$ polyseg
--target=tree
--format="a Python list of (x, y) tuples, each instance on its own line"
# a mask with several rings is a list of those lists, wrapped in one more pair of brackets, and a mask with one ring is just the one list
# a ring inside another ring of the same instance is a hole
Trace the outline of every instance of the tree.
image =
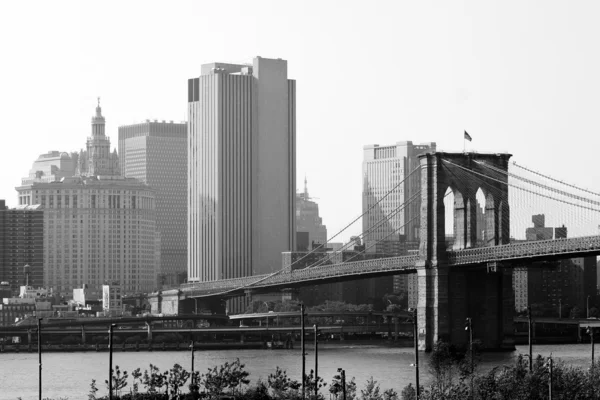
[[(334, 375), (334, 376), (329, 388), (329, 392), (333, 395), (336, 400), (342, 398), (343, 389), (343, 385), (340, 373)], [(356, 384), (355, 379), (353, 376), (350, 381), (346, 381), (346, 400), (356, 400)]]
[(177, 362), (169, 372), (168, 380), (168, 384), (170, 389), (171, 395), (176, 399), (179, 394), (179, 389), (184, 386), (186, 382), (190, 377), (190, 373), (183, 369)]
[(250, 382), (247, 378), (250, 374), (244, 370), (245, 365), (240, 363), (240, 359), (235, 359), (237, 360), (231, 363), (227, 362), (219, 367), (209, 368), (207, 373), (202, 376), (202, 384), (210, 397), (217, 397), (223, 394), (226, 389), (229, 389), (230, 393), (235, 395), (236, 392), (241, 385), (246, 385)]
[(157, 367), (152, 364), (149, 365), (150, 371), (145, 370), (143, 376), (143, 382), (146, 388), (149, 393), (157, 393), (166, 383), (166, 378), (168, 373), (161, 373), (158, 367)]
[(597, 308), (595, 307), (591, 307), (589, 311), (589, 317), (592, 318), (596, 318), (600, 317), (600, 310)]
[(383, 400), (383, 396), (380, 393), (380, 388), (378, 383), (374, 380), (372, 376), (367, 380), (365, 389), (361, 391), (361, 400)]
[(289, 392), (293, 391), (297, 391), (301, 386), (299, 382), (288, 377), (286, 371), (281, 369), (277, 366), (274, 374), (270, 374), (267, 381), (269, 389), (271, 389), (272, 393), (275, 398), (284, 398)]
[(575, 306), (571, 309), (569, 316), (571, 319), (575, 319), (580, 318), (583, 316), (583, 312), (582, 311), (579, 307)]
[[(121, 372), (118, 365), (114, 369), (116, 370), (111, 370), (112, 384), (112, 390), (120, 397), (120, 391), (127, 386), (128, 373), (125, 371)], [(105, 383), (108, 390), (109, 386), (109, 381), (105, 379)]]

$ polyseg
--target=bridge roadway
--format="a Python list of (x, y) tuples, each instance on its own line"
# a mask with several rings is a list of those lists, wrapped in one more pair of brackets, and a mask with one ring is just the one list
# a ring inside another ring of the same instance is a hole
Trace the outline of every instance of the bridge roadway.
[[(416, 272), (416, 265), (420, 258), (418, 254), (335, 264), (269, 274), (215, 281), (184, 284), (180, 286), (180, 299), (219, 296), (238, 296), (249, 290), (258, 292), (318, 284), (330, 283), (379, 276)], [(482, 247), (451, 251), (446, 252), (448, 266), (453, 267), (481, 264), (492, 264), (509, 267), (532, 262), (596, 255), (600, 255), (600, 236), (587, 236), (583, 237), (523, 242), (496, 246)]]

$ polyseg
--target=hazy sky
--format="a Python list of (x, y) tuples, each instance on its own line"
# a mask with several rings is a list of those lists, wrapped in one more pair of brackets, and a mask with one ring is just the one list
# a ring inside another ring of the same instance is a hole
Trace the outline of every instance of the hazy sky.
[[(321, 214), (331, 235), (361, 212), (361, 168), (363, 144), (383, 145), (411, 139), (415, 143), (435, 141), (441, 151), (462, 150), (464, 128), (474, 137), (468, 148), (478, 151), (511, 152), (516, 162), (600, 192), (597, 158), (600, 99), (600, 2), (594, 1), (304, 1), (160, 1), (49, 1), (3, 2), (0, 6), (0, 108), (3, 155), (0, 159), (0, 198), (16, 206), (16, 187), (39, 154), (52, 150), (74, 151), (84, 147), (98, 95), (101, 99), (113, 148), (117, 146), (117, 127), (149, 119), (186, 120), (187, 78), (199, 76), (201, 64), (215, 61), (242, 62), (257, 56), (288, 59), (289, 77), (297, 80), (297, 156), (298, 190), (306, 174), (311, 195), (318, 198)], [(357, 224), (343, 239), (361, 231)]]

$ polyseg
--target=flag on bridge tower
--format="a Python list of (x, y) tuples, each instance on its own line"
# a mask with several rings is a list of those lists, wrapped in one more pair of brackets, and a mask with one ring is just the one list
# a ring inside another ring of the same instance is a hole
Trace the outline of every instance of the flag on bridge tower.
[(466, 130), (464, 132), (464, 139), (470, 141), (472, 141), (472, 139), (470, 135), (468, 134)]

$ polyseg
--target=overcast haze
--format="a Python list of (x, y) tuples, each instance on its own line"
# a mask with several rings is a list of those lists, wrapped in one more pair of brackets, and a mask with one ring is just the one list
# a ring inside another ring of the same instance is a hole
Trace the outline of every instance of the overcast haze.
[[(187, 79), (200, 75), (200, 64), (212, 62), (245, 62), (256, 56), (288, 59), (288, 77), (297, 80), (297, 189), (307, 175), (310, 195), (316, 197), (330, 236), (361, 212), (361, 169), (363, 145), (375, 143), (383, 145), (400, 141), (437, 142), (439, 151), (462, 151), (464, 129), (474, 138), (466, 147), (478, 151), (511, 152), (519, 163), (599, 192), (600, 184), (597, 161), (600, 99), (600, 2), (516, 1), (258, 1), (80, 2), (39, 1), (33, 2), (3, 2), (0, 6), (0, 104), (3, 155), (0, 159), (0, 197), (13, 206), (17, 203), (16, 187), (39, 155), (50, 150), (75, 151), (84, 147), (98, 95), (113, 148), (117, 146), (117, 126), (153, 119), (182, 121), (186, 119)], [(359, 224), (341, 238), (361, 232)]]

